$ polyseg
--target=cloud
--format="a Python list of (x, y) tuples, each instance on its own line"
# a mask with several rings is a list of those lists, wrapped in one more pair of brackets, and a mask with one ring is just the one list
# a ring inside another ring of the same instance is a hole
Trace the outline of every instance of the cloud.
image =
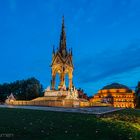
[(140, 67), (140, 59), (139, 55), (140, 49), (140, 42), (138, 41), (134, 42), (136, 43), (131, 43), (129, 46), (122, 49), (116, 50), (109, 50), (105, 52), (103, 52), (99, 55), (95, 56), (97, 57), (90, 56), (86, 59), (83, 60), (76, 64), (78, 67), (77, 71), (79, 71), (79, 73), (77, 73), (77, 76), (82, 80), (79, 82), (85, 83), (95, 81), (93, 82), (98, 81), (109, 77), (112, 76), (123, 73), (124, 72), (128, 72), (136, 68)]

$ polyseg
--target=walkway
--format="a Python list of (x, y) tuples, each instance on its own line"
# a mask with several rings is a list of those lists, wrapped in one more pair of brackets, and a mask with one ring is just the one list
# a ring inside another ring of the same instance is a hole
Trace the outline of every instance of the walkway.
[(70, 108), (56, 107), (52, 107), (36, 106), (20, 106), (4, 105), (0, 105), (0, 108), (17, 108), (26, 109), (39, 110), (48, 111), (63, 112), (79, 113), (92, 114), (98, 115), (102, 115), (108, 113), (114, 112), (116, 111), (123, 110), (123, 108), (106, 107), (96, 107), (80, 108)]

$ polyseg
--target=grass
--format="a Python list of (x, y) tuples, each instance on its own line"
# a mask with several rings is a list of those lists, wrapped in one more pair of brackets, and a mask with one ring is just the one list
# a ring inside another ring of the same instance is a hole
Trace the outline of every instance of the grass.
[[(0, 139), (7, 139), (28, 140), (32, 140), (30, 139), (39, 140), (94, 140), (140, 140), (140, 110), (133, 110), (129, 109), (117, 112), (113, 114), (106, 115), (101, 117), (100, 118), (93, 115), (84, 114), (53, 112), (49, 112), (33, 110), (20, 109), (16, 109), (0, 108)], [(3, 137), (3, 134), (14, 134), (9, 138), (4, 135)]]

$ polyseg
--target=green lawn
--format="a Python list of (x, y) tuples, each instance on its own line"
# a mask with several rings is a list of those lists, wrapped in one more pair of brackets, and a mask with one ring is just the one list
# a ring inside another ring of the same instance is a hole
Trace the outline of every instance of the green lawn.
[[(132, 109), (120, 111), (114, 114), (111, 114), (100, 117), (100, 118), (93, 115), (82, 114), (72, 113), (49, 112), (41, 111), (30, 110), (20, 109), (14, 109), (0, 108), (0, 140), (5, 139), (14, 139), (21, 140), (19, 139), (28, 140), (32, 140), (30, 139), (39, 140), (94, 140), (140, 140), (140, 110), (130, 110)], [(12, 134), (12, 137), (9, 138), (5, 136), (2, 135), (4, 134)]]

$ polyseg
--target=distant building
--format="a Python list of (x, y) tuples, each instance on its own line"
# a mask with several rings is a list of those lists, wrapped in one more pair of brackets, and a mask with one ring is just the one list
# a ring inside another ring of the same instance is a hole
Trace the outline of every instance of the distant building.
[(101, 105), (104, 104), (116, 107), (130, 108), (134, 108), (135, 106), (135, 95), (134, 91), (127, 87), (127, 86), (117, 83), (113, 83), (113, 84), (108, 85), (104, 87), (100, 90), (99, 90), (97, 94), (94, 95), (93, 98), (90, 99), (91, 104), (94, 105), (99, 105), (97, 104)]

